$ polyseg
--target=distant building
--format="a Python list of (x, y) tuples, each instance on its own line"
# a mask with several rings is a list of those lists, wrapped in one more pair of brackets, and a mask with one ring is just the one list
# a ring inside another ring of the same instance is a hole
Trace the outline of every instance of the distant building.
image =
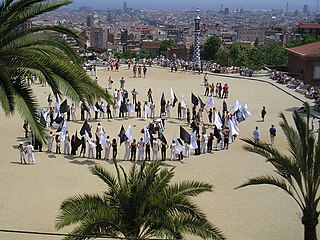
[(107, 29), (104, 27), (92, 27), (90, 31), (90, 46), (93, 47), (104, 49), (107, 49), (107, 44), (108, 40), (107, 33)]
[(320, 24), (319, 19), (317, 22), (311, 23), (300, 23), (298, 26), (298, 32), (301, 34), (311, 34), (320, 35)]
[(227, 15), (229, 15), (230, 9), (229, 8), (225, 8), (224, 10), (224, 14)]
[(172, 47), (174, 46), (168, 48), (168, 58), (171, 59), (172, 59), (174, 54), (178, 59), (183, 59), (187, 60), (188, 53), (186, 43), (182, 42), (178, 42), (176, 46)]
[(123, 2), (123, 12), (126, 13), (128, 9), (127, 4), (127, 2)]
[(303, 7), (303, 12), (304, 14), (308, 14), (308, 6), (306, 3)]
[(288, 70), (290, 74), (295, 75), (300, 79), (306, 84), (310, 84), (316, 86), (320, 86), (320, 42), (317, 42), (304, 45), (286, 49), (288, 53)]
[(258, 37), (258, 39), (259, 43), (263, 43), (265, 40), (265, 34), (266, 30), (261, 28), (256, 29), (252, 28), (248, 28), (238, 27), (237, 30), (237, 42), (248, 41), (250, 41), (255, 42)]
[(148, 40), (144, 40), (142, 41), (141, 42), (141, 49), (146, 49), (158, 55), (160, 51), (160, 43), (162, 42), (158, 41), (152, 41)]
[(86, 21), (87, 19), (87, 26), (90, 27), (91, 27), (95, 25), (99, 22), (98, 14), (95, 13), (93, 14), (88, 15)]

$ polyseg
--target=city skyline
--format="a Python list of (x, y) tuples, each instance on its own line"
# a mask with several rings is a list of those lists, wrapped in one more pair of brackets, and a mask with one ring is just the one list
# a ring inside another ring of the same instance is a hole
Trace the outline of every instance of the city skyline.
[(194, 8), (198, 7), (201, 9), (215, 9), (217, 10), (223, 8), (237, 9), (241, 8), (248, 9), (286, 9), (288, 4), (288, 10), (302, 10), (304, 5), (307, 4), (309, 10), (316, 11), (318, 3), (317, 0), (271, 0), (267, 1), (245, 0), (222, 0), (218, 1), (206, 0), (198, 0), (195, 4), (195, 0), (177, 0), (173, 2), (168, 0), (156, 1), (134, 0), (118, 1), (120, 0), (110, 0), (106, 2), (105, 0), (94, 0), (90, 1), (91, 5), (88, 5), (88, 1), (82, 0), (75, 0), (71, 6), (73, 8), (78, 8), (82, 6), (90, 7), (93, 9), (110, 9), (115, 8), (122, 9), (123, 2), (127, 2), (128, 8), (139, 9), (183, 9)]

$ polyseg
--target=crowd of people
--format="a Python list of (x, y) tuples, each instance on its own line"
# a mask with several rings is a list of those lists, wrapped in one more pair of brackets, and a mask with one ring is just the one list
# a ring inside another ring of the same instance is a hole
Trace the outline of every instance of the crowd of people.
[[(207, 73), (202, 81), (205, 88), (205, 96), (210, 97), (206, 103), (192, 94), (192, 105), (188, 107), (183, 95), (179, 101), (171, 88), (170, 100), (165, 100), (163, 94), (159, 105), (155, 104), (152, 88), (149, 88), (146, 94), (141, 94), (134, 88), (129, 92), (126, 88), (126, 80), (122, 77), (119, 81), (119, 89), (111, 87), (114, 82), (112, 78), (108, 78), (108, 88), (112, 90), (113, 102), (107, 102), (101, 99), (94, 104), (81, 103), (79, 108), (75, 103), (67, 104), (62, 111), (62, 106), (66, 100), (61, 104), (58, 100), (53, 107), (53, 97), (50, 92), (47, 99), (49, 108), (40, 110), (42, 117), (48, 128), (52, 128), (48, 137), (47, 151), (62, 154), (109, 160), (114, 159), (138, 161), (147, 160), (175, 160), (190, 156), (192, 149), (195, 155), (204, 154), (216, 150), (227, 149), (239, 134), (238, 124), (251, 115), (246, 105), (242, 105), (237, 101), (229, 110), (225, 99), (223, 103), (223, 107), (220, 112), (214, 105), (214, 98), (227, 99), (229, 94), (229, 87), (227, 83), (209, 83)], [(91, 125), (91, 120), (106, 119), (124, 118), (129, 119), (140, 118), (151, 119), (148, 125), (141, 132), (144, 138), (131, 136), (131, 126), (118, 136), (109, 136), (99, 122), (96, 127)], [(187, 135), (183, 136), (177, 137), (173, 136), (171, 141), (167, 141), (165, 132), (167, 119), (175, 118), (173, 112), (177, 113), (176, 118), (180, 120), (182, 125), (188, 124)], [(70, 121), (80, 121), (89, 126), (80, 134), (80, 138), (75, 134), (69, 137), (67, 123)], [(39, 145), (31, 132), (32, 139), (29, 144), (39, 150)], [(119, 157), (118, 150), (123, 143), (124, 157)], [(78, 116), (78, 107), (80, 111), (80, 120)], [(57, 133), (53, 133), (53, 129), (57, 130)], [(55, 143), (55, 151), (52, 149)]]

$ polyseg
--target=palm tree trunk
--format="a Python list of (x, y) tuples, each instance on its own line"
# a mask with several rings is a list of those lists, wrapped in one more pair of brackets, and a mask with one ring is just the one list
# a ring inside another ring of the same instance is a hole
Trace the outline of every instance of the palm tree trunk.
[(318, 215), (319, 215), (315, 210), (313, 213), (313, 211), (310, 213), (304, 213), (303, 217), (302, 218), (302, 223), (304, 226), (304, 240), (317, 240), (316, 225), (317, 227), (318, 221)]

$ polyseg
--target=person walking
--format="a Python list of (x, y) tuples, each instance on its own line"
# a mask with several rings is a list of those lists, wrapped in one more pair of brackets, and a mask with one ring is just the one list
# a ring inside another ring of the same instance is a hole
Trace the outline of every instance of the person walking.
[(32, 145), (30, 141), (29, 141), (27, 146), (26, 147), (26, 151), (28, 159), (28, 163), (33, 165), (36, 164), (36, 163), (33, 151), (34, 151), (34, 147)]
[(257, 126), (256, 126), (255, 130), (253, 132), (253, 138), (255, 143), (258, 144), (259, 143), (260, 133), (260, 132)]
[(266, 110), (264, 105), (261, 111), (261, 116), (263, 123), (264, 121), (265, 116), (266, 114)]
[(276, 127), (275, 129), (274, 125), (271, 125), (270, 129), (269, 130), (270, 137), (271, 143), (272, 146), (274, 143), (274, 139), (276, 135)]
[(23, 146), (23, 144), (24, 143), (20, 142), (18, 148), (20, 155), (20, 160), (21, 164), (26, 164), (26, 163), (25, 156), (26, 158), (25, 154), (25, 150)]

